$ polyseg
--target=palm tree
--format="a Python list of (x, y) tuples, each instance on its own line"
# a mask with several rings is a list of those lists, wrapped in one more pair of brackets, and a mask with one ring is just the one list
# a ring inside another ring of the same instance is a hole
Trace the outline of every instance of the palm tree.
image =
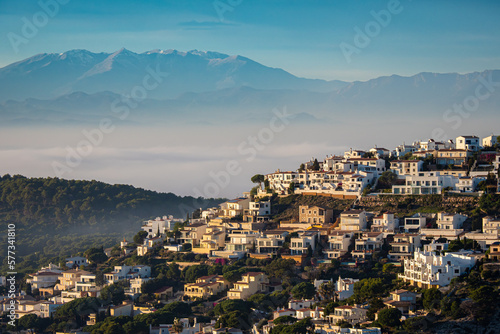
[(175, 319), (172, 328), (173, 331), (178, 334), (179, 332), (180, 334), (183, 330), (183, 323), (178, 320), (180, 319), (176, 318)]

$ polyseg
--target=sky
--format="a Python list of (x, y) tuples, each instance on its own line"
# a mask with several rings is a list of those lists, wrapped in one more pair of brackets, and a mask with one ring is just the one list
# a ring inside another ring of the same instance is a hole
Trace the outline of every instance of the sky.
[(500, 68), (500, 19), (500, 2), (451, 0), (432, 1), (422, 0), (380, 1), (314, 0), (308, 1), (286, 0), (154, 0), (150, 1), (112, 0), (103, 1), (53, 0), (32, 1), (2, 0), (0, 4), (0, 67), (39, 53), (58, 53), (73, 49), (85, 49), (95, 52), (112, 52), (124, 47), (135, 52), (143, 52), (154, 49), (203, 50), (243, 55), (267, 66), (282, 68), (291, 73), (301, 77), (351, 81), (364, 80), (390, 74), (411, 75), (421, 72), (453, 72), (464, 73)]

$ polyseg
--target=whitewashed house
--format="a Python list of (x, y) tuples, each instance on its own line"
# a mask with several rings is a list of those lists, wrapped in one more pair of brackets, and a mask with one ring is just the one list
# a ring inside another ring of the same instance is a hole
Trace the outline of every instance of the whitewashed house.
[(480, 141), (479, 137), (472, 135), (474, 136), (460, 136), (456, 138), (456, 149), (469, 150), (475, 152), (479, 150), (481, 146), (480, 145)]
[(363, 210), (349, 210), (341, 213), (340, 218), (341, 219), (340, 226), (340, 230), (355, 231), (365, 230), (367, 227), (367, 213)]
[(350, 297), (354, 294), (354, 284), (359, 281), (359, 279), (347, 278), (343, 278), (339, 276), (339, 278), (336, 283), (336, 296), (337, 300), (342, 300), (346, 299)]
[(399, 195), (416, 195), (437, 194), (441, 194), (444, 189), (449, 187), (453, 190), (458, 182), (458, 178), (451, 175), (442, 175), (438, 172), (419, 172), (418, 175), (414, 175), (406, 176), (405, 181), (405, 185), (394, 185), (392, 188), (392, 193)]
[(370, 227), (372, 232), (392, 232), (396, 231), (399, 227), (399, 219), (394, 217), (394, 213), (390, 212), (386, 212), (382, 214), (373, 218), (373, 221), (371, 227)]
[(451, 279), (461, 275), (474, 266), (476, 262), (476, 257), (472, 256), (470, 251), (455, 252), (453, 253), (449, 252), (444, 255), (437, 255), (431, 252), (423, 252), (416, 249), (413, 259), (404, 259), (404, 273), (398, 276), (405, 281), (422, 288), (440, 287), (450, 285)]
[(324, 251), (330, 259), (342, 257), (344, 255), (348, 252), (349, 248), (353, 241), (354, 233), (350, 231), (331, 231), (328, 235), (328, 248)]
[(468, 217), (464, 215), (456, 214), (450, 214), (443, 212), (439, 212), (437, 215), (437, 222), (436, 222), (439, 229), (445, 229), (449, 230), (454, 229), (458, 229), (462, 228), (464, 222), (466, 221)]

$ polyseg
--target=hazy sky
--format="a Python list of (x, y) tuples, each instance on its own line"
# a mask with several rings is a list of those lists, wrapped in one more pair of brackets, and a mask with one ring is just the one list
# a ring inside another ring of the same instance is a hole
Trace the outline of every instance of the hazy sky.
[[(62, 52), (72, 49), (86, 49), (96, 52), (112, 52), (124, 47), (138, 53), (153, 49), (206, 50), (243, 55), (269, 66), (282, 68), (296, 75), (311, 78), (354, 80), (365, 80), (379, 76), (392, 74), (409, 75), (424, 71), (461, 73), (499, 68), (500, 52), (500, 9), (500, 1), (429, 0), (369, 1), (326, 0), (322, 1), (270, 0), (184, 0), (180, 1), (164, 0), (141, 1), (121, 0), (96, 1), (60, 0), (1, 0), (0, 5), (0, 67), (39, 53)], [(367, 32), (369, 40), (356, 38), (357, 31)], [(342, 52), (340, 45), (350, 52), (350, 63)], [(372, 13), (380, 13), (379, 24)], [(36, 31), (26, 28), (31, 24), (35, 24)]]

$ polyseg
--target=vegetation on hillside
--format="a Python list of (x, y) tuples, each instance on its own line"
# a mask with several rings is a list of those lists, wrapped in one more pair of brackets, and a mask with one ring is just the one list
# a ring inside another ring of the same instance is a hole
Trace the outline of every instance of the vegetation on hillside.
[[(140, 227), (140, 222), (146, 219), (169, 214), (178, 217), (185, 217), (187, 213), (199, 208), (215, 206), (224, 199), (207, 199), (177, 196), (171, 193), (160, 193), (146, 190), (128, 185), (112, 185), (96, 181), (67, 180), (56, 178), (29, 178), (18, 175), (12, 176), (7, 174), (0, 178), (0, 221), (2, 225), (15, 224), (17, 261), (16, 270), (23, 272), (28, 272), (51, 260), (56, 262), (72, 254), (93, 247), (110, 247), (125, 236), (131, 238)], [(5, 232), (0, 240), (0, 256), (3, 260), (1, 271), (6, 271), (7, 234)]]

